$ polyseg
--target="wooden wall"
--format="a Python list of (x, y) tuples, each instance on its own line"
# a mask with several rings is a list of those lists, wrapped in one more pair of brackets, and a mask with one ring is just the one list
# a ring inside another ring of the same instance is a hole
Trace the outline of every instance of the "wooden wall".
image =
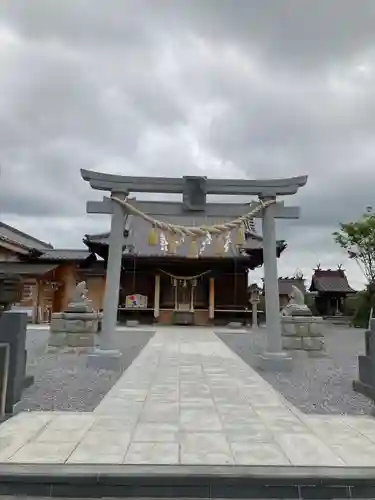
[(88, 291), (88, 297), (92, 302), (92, 306), (95, 310), (99, 310), (103, 309), (103, 303), (105, 287), (105, 276), (90, 276), (85, 279)]
[(16, 254), (10, 250), (2, 247), (0, 247), (0, 261), (4, 261), (17, 260), (17, 254)]
[(54, 300), (54, 312), (63, 311), (67, 307), (69, 300), (73, 293), (78, 281), (78, 275), (77, 277), (76, 266), (72, 263), (64, 263), (57, 268), (54, 272), (54, 278), (60, 285), (56, 293)]
[(215, 273), (215, 308), (223, 308), (230, 309), (234, 306), (241, 307), (249, 307), (247, 288), (247, 273), (244, 271), (235, 275), (228, 273)]

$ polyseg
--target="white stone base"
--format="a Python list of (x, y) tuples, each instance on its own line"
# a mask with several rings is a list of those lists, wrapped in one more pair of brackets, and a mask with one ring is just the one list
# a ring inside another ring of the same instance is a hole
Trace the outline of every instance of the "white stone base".
[(56, 332), (50, 332), (48, 343), (48, 350), (52, 350), (49, 348), (58, 349), (63, 349), (68, 348), (74, 351), (76, 349), (89, 351), (93, 349), (97, 344), (97, 335), (90, 333), (91, 334), (76, 332), (78, 333)]
[(317, 353), (321, 353), (325, 351), (323, 329), (324, 327), (323, 318), (320, 317), (286, 316), (281, 317), (282, 335), (282, 346), (285, 351), (304, 351), (313, 356)]
[(261, 370), (265, 371), (282, 372), (288, 372), (292, 370), (293, 366), (293, 359), (288, 353), (284, 352), (277, 353), (269, 352), (264, 352), (256, 355), (256, 361), (257, 367)]
[(250, 332), (242, 327), (243, 328), (238, 329), (230, 329), (227, 327), (221, 327), (223, 328), (218, 328), (214, 330), (214, 333), (219, 334), (227, 334), (231, 335), (236, 334), (247, 334)]

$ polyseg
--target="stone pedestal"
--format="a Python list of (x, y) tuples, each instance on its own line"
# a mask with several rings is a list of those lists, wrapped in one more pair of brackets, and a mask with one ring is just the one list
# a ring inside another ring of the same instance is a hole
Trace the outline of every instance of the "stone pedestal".
[(325, 350), (323, 328), (324, 325), (323, 318), (311, 316), (282, 316), (281, 320), (282, 334), (282, 346), (283, 350), (292, 353), (301, 353), (303, 352), (310, 356), (316, 356), (324, 354)]
[(50, 329), (49, 346), (56, 348), (64, 348), (92, 350), (96, 344), (97, 335), (102, 314), (94, 311), (89, 312), (85, 311), (79, 311), (79, 307), (74, 310), (68, 310), (64, 312), (56, 313), (52, 314)]
[(375, 403), (375, 320), (371, 320), (371, 329), (365, 332), (365, 355), (358, 355), (358, 380), (353, 381), (353, 386), (354, 390), (362, 394), (370, 399)]
[(260, 353), (256, 355), (255, 361), (257, 368), (264, 371), (279, 372), (290, 372), (293, 367), (293, 360), (291, 356), (286, 352), (270, 352), (266, 351)]

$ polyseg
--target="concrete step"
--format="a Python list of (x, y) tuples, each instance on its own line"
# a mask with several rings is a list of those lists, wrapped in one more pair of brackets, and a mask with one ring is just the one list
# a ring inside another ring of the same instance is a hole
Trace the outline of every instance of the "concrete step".
[(0, 495), (13, 496), (69, 498), (82, 499), (96, 498), (179, 499), (206, 499), (210, 498), (225, 499), (266, 499), (275, 498), (282, 499), (329, 498), (333, 499), (360, 498), (375, 498), (375, 467), (344, 467), (246, 466), (156, 466), (96, 465), (8, 464), (2, 463), (0, 467)]
[(334, 325), (347, 325), (349, 326), (352, 320), (352, 318), (348, 316), (324, 316), (323, 319), (329, 323), (333, 324)]

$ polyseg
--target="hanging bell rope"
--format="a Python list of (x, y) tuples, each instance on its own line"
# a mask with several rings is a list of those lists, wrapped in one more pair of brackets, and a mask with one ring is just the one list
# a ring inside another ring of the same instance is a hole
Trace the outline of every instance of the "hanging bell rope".
[[(139, 210), (126, 200), (122, 200), (112, 195), (111, 199), (126, 208), (128, 212), (143, 219), (151, 224), (155, 235), (157, 230), (166, 231), (173, 234), (174, 237), (181, 236), (179, 237), (188, 236), (196, 243), (196, 239), (204, 236), (208, 233), (214, 236), (222, 235), (236, 229), (242, 232), (238, 236), (238, 240), (244, 236), (244, 230), (243, 226), (246, 222), (254, 217), (259, 211), (276, 202), (275, 198), (266, 201), (260, 200), (258, 204), (248, 213), (234, 220), (221, 224), (216, 224), (209, 226), (204, 225), (195, 227), (193, 226), (186, 226), (169, 223), (158, 220)], [(158, 238), (149, 238), (150, 240), (154, 241)]]

